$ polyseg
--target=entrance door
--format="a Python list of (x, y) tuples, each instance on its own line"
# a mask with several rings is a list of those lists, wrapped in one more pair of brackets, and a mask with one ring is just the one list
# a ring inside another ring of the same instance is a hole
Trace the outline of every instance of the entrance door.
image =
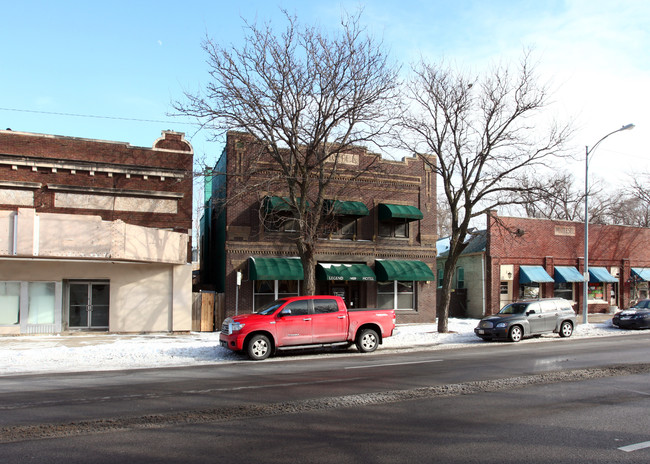
[(108, 282), (96, 281), (91, 282), (70, 282), (68, 285), (69, 319), (69, 327), (80, 329), (95, 329), (108, 330), (109, 326), (109, 303), (110, 287)]

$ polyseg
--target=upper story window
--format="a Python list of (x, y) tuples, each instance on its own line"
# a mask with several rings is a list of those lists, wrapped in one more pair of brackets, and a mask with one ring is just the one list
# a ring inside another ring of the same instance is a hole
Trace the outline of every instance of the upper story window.
[(382, 203), (378, 205), (378, 235), (382, 237), (405, 238), (409, 238), (409, 223), (412, 221), (421, 220), (423, 216), (422, 212), (416, 207), (408, 205), (404, 205), (384, 204)]
[(288, 197), (268, 196), (264, 198), (262, 206), (264, 218), (264, 227), (266, 231), (281, 232), (297, 232), (299, 229), (299, 222), (296, 217), (295, 210), (292, 206)]
[(327, 220), (326, 229), (327, 234), (339, 238), (354, 239), (357, 234), (357, 218), (349, 216), (336, 216)]
[(357, 226), (358, 218), (369, 215), (369, 210), (362, 202), (354, 201), (326, 200), (324, 206), (323, 214), (324, 214), (325, 229), (327, 234), (337, 238), (354, 239), (357, 237)]

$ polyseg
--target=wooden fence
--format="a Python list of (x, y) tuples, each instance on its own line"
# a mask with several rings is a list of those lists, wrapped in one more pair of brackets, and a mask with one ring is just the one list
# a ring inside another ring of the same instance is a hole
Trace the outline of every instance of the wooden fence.
[(222, 323), (225, 317), (224, 298), (224, 293), (206, 292), (193, 293), (192, 316), (192, 331), (201, 332), (207, 332), (220, 331)]

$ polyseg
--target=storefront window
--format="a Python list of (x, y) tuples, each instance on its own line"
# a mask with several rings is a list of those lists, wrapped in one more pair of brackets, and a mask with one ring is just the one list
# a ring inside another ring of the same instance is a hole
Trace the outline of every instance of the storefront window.
[(377, 294), (377, 304), (379, 308), (386, 309), (406, 310), (415, 308), (415, 286), (413, 281), (391, 281), (389, 282), (377, 282), (378, 293)]
[(256, 280), (254, 283), (254, 304), (255, 312), (260, 308), (273, 301), (279, 298), (295, 296), (299, 296), (299, 281), (293, 280)]
[(588, 290), (588, 300), (605, 300), (605, 296), (604, 292), (605, 288), (605, 283), (589, 283)]
[(554, 297), (563, 298), (569, 301), (574, 301), (573, 292), (573, 283), (567, 282), (556, 282), (554, 285)]
[(519, 296), (520, 299), (535, 299), (540, 297), (540, 292), (539, 283), (529, 283), (524, 285), (520, 285), (520, 289)]
[(14, 325), (19, 323), (20, 299), (20, 282), (0, 282), (0, 325)]
[(28, 299), (29, 303), (28, 310), (28, 324), (54, 324), (55, 300), (55, 284), (52, 282), (29, 282), (28, 289)]

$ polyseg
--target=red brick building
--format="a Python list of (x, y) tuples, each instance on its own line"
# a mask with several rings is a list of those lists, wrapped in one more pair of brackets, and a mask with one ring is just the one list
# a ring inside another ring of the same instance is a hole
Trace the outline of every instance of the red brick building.
[[(583, 303), (584, 243), (584, 223), (576, 222), (494, 216), (489, 218), (486, 260), (486, 296), (489, 313), (494, 313), (507, 302), (526, 297), (543, 297), (560, 296), (575, 302), (574, 308), (581, 311)], [(588, 292), (588, 306), (590, 312), (607, 312), (613, 307), (626, 308), (630, 306), (630, 302), (648, 296), (648, 272), (650, 268), (650, 229), (624, 226), (589, 224), (589, 264), (590, 278)]]
[(20, 132), (0, 130), (0, 333), (53, 333), (69, 330), (105, 330), (127, 332), (189, 330), (191, 323), (191, 230), (193, 149), (181, 133), (165, 131), (151, 148), (134, 147), (126, 143)]
[[(340, 156), (337, 177), (329, 192), (330, 212), (333, 217), (317, 246), (316, 292), (320, 294), (335, 294), (343, 296), (351, 307), (396, 307), (399, 322), (430, 322), (435, 320), (435, 277), (432, 271), (436, 259), (435, 237), (436, 175), (418, 158), (408, 158), (398, 161), (381, 159), (360, 146)], [(294, 241), (295, 230), (286, 219), (279, 225), (267, 221), (268, 216), (285, 213), (287, 190), (262, 188), (233, 201), (233, 196), (255, 142), (248, 134), (230, 132), (222, 155), (214, 169), (215, 175), (208, 177), (206, 188), (206, 209), (202, 221), (201, 284), (203, 289), (212, 289), (225, 295), (225, 316), (255, 310), (277, 297), (300, 294), (304, 274)], [(226, 206), (222, 210), (216, 205), (224, 201)], [(377, 169), (367, 170), (374, 162)]]

